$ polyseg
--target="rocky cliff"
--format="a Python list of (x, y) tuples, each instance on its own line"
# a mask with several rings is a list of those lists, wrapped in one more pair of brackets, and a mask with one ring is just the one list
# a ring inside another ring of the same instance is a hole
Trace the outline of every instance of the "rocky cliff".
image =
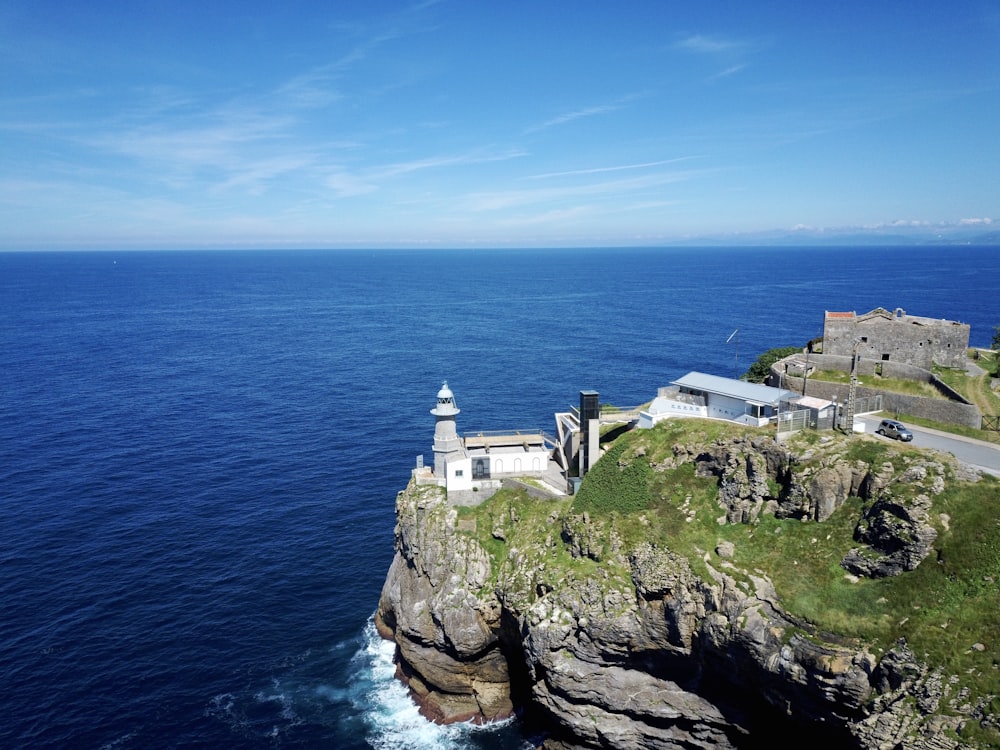
[(381, 635), (396, 641), (398, 670), (427, 716), (437, 721), (494, 720), (519, 712), (529, 724), (543, 728), (546, 748), (740, 748), (760, 745), (877, 748), (949, 748), (988, 745), (996, 736), (995, 697), (984, 690), (997, 683), (990, 633), (978, 632), (975, 618), (947, 636), (965, 649), (957, 661), (914, 651), (912, 640), (924, 644), (925, 610), (898, 581), (945, 567), (939, 536), (950, 536), (947, 483), (964, 486), (969, 479), (941, 457), (893, 452), (869, 438), (838, 438), (783, 445), (752, 431), (714, 436), (677, 424), (620, 437), (585, 481), (577, 497), (541, 500), (505, 491), (475, 509), (452, 507), (440, 487), (410, 485), (397, 496), (396, 552), (375, 617)]

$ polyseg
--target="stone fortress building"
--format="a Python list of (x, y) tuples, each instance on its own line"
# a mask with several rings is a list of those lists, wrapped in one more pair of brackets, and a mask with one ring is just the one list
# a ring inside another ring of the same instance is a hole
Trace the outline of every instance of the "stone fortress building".
[(892, 313), (881, 307), (860, 315), (854, 312), (836, 312), (826, 311), (823, 332), (823, 355), (853, 356), (855, 345), (858, 357), (879, 363), (884, 362), (902, 363), (928, 370), (935, 364), (959, 369), (964, 366), (970, 333), (970, 325), (953, 321), (908, 315), (899, 307)]
[[(980, 428), (982, 421), (980, 410), (940, 379), (932, 370), (935, 365), (953, 368), (965, 368), (970, 332), (970, 325), (948, 320), (908, 315), (898, 307), (893, 313), (881, 307), (866, 313), (825, 311), (822, 349), (811, 343), (804, 353), (792, 355), (772, 365), (769, 382), (798, 392), (845, 404), (850, 392), (846, 384), (810, 378), (815, 371), (832, 370), (874, 378), (874, 384), (856, 386), (856, 397), (866, 399), (880, 399), (880, 409), (890, 413), (920, 417), (934, 421)], [(880, 378), (905, 380), (926, 383), (939, 392), (937, 397), (907, 394), (878, 387)]]

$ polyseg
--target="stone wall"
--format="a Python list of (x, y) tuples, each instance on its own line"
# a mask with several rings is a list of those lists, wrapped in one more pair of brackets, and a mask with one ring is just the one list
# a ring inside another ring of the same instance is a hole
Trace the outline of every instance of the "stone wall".
[[(858, 398), (882, 394), (883, 410), (890, 413), (910, 415), (944, 423), (962, 425), (978, 429), (981, 425), (981, 413), (977, 407), (969, 403), (931, 373), (924, 369), (901, 363), (882, 363), (882, 376), (932, 383), (946, 399), (940, 399), (895, 393), (859, 385), (857, 389)], [(802, 394), (801, 356), (795, 356), (772, 364), (771, 374), (772, 384), (777, 383), (779, 379), (782, 387)], [(810, 378), (806, 386), (808, 395), (844, 403), (848, 395), (848, 384), (826, 382)], [(850, 372), (851, 356), (809, 354), (810, 370), (832, 370)], [(864, 375), (874, 375), (878, 363), (863, 358), (858, 364), (858, 373)]]

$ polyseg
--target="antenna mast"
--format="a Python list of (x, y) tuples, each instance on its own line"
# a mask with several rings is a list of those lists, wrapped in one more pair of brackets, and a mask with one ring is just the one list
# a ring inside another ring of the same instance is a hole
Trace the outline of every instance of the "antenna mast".
[(738, 354), (738, 336), (737, 336), (739, 329), (737, 328), (730, 335), (725, 342), (727, 345), (731, 342), (735, 343), (734, 375), (734, 379), (739, 377)]

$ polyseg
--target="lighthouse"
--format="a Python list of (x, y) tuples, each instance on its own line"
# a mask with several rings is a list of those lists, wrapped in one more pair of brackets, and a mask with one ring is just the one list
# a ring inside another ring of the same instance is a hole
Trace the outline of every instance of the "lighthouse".
[(455, 417), (461, 412), (456, 405), (454, 395), (448, 386), (445, 380), (437, 395), (436, 407), (429, 412), (436, 417), (433, 448), (434, 456), (434, 475), (443, 479), (446, 475), (446, 466), (448, 457), (462, 453), (462, 443), (457, 433)]

